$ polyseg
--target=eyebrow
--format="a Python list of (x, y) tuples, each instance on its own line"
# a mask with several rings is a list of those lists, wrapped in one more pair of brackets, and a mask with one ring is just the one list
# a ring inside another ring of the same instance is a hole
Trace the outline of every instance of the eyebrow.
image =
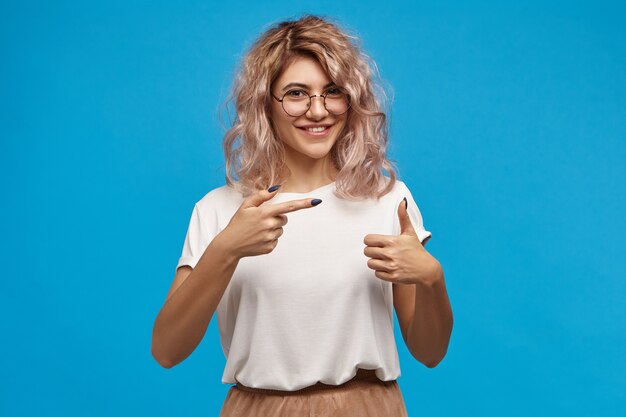
[[(292, 82), (283, 87), (282, 91), (284, 91), (291, 87), (303, 87), (308, 89), (310, 87), (306, 84), (296, 82)], [(333, 82), (331, 82), (322, 87), (325, 89), (329, 87), (334, 86), (337, 84)]]

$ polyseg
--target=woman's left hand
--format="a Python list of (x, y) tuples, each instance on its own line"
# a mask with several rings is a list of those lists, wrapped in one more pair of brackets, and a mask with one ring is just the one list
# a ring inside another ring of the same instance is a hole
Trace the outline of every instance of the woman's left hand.
[(401, 284), (422, 284), (429, 287), (440, 277), (437, 272), (440, 267), (439, 262), (425, 250), (412, 225), (403, 199), (398, 208), (398, 214), (400, 222), (400, 235), (395, 236), (376, 234), (367, 234), (364, 239), (365, 246), (364, 253), (369, 259), (366, 266), (375, 271), (375, 276), (386, 281)]

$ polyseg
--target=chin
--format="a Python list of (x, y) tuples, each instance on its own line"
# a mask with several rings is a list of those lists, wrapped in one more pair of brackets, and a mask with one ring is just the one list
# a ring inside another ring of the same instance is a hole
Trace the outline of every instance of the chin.
[(326, 146), (323, 148), (318, 145), (316, 147), (318, 151), (316, 152), (309, 147), (305, 147), (304, 149), (299, 150), (299, 152), (308, 156), (313, 159), (320, 159), (326, 157), (329, 153), (332, 148), (333, 147), (326, 147)]
[(315, 143), (308, 143), (299, 141), (294, 144), (287, 144), (291, 151), (299, 154), (304, 155), (312, 159), (320, 159), (326, 157), (329, 153), (332, 148), (332, 144), (335, 142), (327, 141)]

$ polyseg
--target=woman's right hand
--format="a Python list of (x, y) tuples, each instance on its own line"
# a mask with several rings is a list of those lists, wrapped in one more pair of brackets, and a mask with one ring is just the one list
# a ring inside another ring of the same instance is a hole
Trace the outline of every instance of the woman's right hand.
[(277, 190), (270, 192), (264, 189), (257, 192), (247, 197), (232, 217), (228, 224), (220, 233), (228, 246), (238, 259), (248, 256), (256, 256), (271, 253), (278, 243), (278, 239), (283, 233), (283, 227), (288, 221), (286, 213), (302, 209), (314, 207), (312, 203), (313, 199), (290, 200), (282, 203), (265, 205), (260, 205), (273, 198)]

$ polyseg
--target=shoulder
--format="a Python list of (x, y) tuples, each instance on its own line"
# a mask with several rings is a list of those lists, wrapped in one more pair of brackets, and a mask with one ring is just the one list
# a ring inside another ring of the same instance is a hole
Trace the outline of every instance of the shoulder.
[[(408, 184), (401, 180), (396, 180), (396, 184), (394, 184), (394, 186), (393, 191), (397, 193), (402, 198), (406, 196), (408, 198), (412, 200), (417, 196), (415, 192), (415, 189), (412, 193), (411, 188)], [(417, 194), (419, 194), (419, 190), (418, 188)]]
[[(388, 194), (389, 196), (393, 196), (394, 198), (400, 196), (400, 198), (402, 198), (407, 190), (407, 187), (405, 183), (401, 180), (397, 178), (396, 178), (390, 191)], [(384, 186), (387, 186), (391, 181), (391, 179), (387, 177), (384, 177), (383, 182)]]
[(229, 207), (233, 204), (240, 204), (243, 200), (242, 195), (234, 188), (225, 183), (224, 185), (212, 189), (196, 202), (196, 206), (201, 212), (205, 212), (213, 210), (218, 210), (222, 208)]
[(401, 192), (407, 190), (407, 186), (406, 186), (405, 182), (399, 179), (396, 179), (395, 181), (393, 190), (397, 192)]

